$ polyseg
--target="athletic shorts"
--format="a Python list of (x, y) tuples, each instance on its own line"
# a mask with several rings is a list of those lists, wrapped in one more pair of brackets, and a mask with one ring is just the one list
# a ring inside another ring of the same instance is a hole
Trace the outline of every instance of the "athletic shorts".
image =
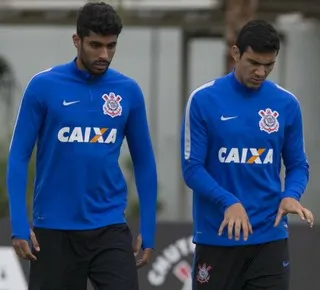
[(197, 244), (195, 250), (194, 262), (192, 276), (192, 289), (195, 290), (283, 290), (289, 290), (289, 278), (290, 272), (288, 242), (286, 239), (263, 244), (231, 247), (211, 246)]
[(40, 246), (40, 253), (32, 252), (39, 258), (30, 264), (29, 283), (29, 290), (86, 290), (88, 278), (95, 290), (138, 290), (138, 274), (132, 244), (132, 236), (129, 227), (125, 224), (117, 224), (93, 230), (79, 231), (72, 231), (54, 230), (35, 228), (34, 231)]

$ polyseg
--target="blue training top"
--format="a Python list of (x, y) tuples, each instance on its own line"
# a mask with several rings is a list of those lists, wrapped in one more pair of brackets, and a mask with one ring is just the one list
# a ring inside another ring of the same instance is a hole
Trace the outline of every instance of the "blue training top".
[[(212, 245), (230, 246), (263, 243), (288, 237), (287, 226), (287, 218), (283, 217), (282, 221), (278, 227), (273, 227), (281, 198), (290, 197), (299, 200), (305, 190), (309, 177), (309, 168), (304, 147), (301, 111), (298, 101), (294, 95), (271, 81), (265, 81), (260, 88), (255, 90), (247, 88), (236, 79), (234, 71), (226, 75), (204, 85), (193, 92), (188, 101), (183, 122), (181, 141), (181, 156), (183, 176), (188, 187), (193, 190), (194, 242)], [(226, 227), (222, 236), (218, 236), (218, 229), (224, 217), (225, 210), (230, 206), (240, 201), (245, 208), (254, 231), (246, 241), (229, 240)], [(280, 172), (282, 156), (286, 170), (285, 189), (282, 193)]]
[(140, 224), (144, 248), (154, 248), (155, 223), (156, 219), (157, 180), (155, 160), (149, 133), (144, 98), (139, 85), (132, 79), (112, 69), (108, 69), (105, 74), (95, 77), (84, 71), (78, 69), (75, 60), (39, 73), (33, 77), (27, 87), (21, 102), (10, 147), (7, 176), (7, 181), (13, 236), (17, 238), (28, 239), (30, 235), (26, 207), (26, 190), (28, 163), (37, 140), (37, 157), (33, 212), (33, 226), (42, 228), (66, 230), (85, 230), (99, 228), (107, 225), (125, 222), (125, 211), (127, 204), (127, 187), (118, 162), (120, 151), (124, 138), (126, 138), (133, 162), (136, 182), (140, 203)]

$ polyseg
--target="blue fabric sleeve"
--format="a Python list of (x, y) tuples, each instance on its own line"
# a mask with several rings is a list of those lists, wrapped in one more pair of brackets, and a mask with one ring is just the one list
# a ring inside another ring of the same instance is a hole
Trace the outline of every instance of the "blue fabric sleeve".
[(240, 201), (231, 193), (221, 187), (211, 175), (207, 171), (204, 166), (205, 163), (208, 144), (208, 138), (204, 120), (201, 116), (201, 109), (197, 102), (196, 96), (202, 93), (198, 92), (195, 96), (191, 97), (187, 103), (185, 115), (182, 126), (181, 141), (181, 157), (183, 177), (187, 186), (196, 194), (198, 194), (219, 205), (224, 212), (229, 206), (230, 206)]
[(288, 110), (291, 119), (286, 127), (285, 132), (285, 138), (282, 153), (283, 160), (286, 171), (285, 178), (285, 190), (283, 193), (283, 198), (288, 197), (294, 198), (299, 201), (306, 188), (309, 178), (309, 166), (306, 155), (304, 145), (303, 128), (302, 119), (302, 115), (300, 107), (298, 101), (296, 101), (295, 106), (292, 110)]
[(29, 240), (30, 234), (30, 228), (28, 220), (26, 198), (27, 176), (29, 161), (33, 151), (39, 130), (42, 124), (44, 116), (44, 112), (40, 103), (36, 95), (32, 92), (33, 82), (31, 81), (26, 90), (22, 98), (18, 112), (10, 146), (7, 167), (7, 188), (9, 204), (12, 232), (12, 237)]
[(144, 96), (138, 84), (134, 84), (133, 89), (133, 94), (131, 100), (131, 108), (127, 122), (126, 133), (126, 137), (128, 146), (132, 159), (137, 190), (139, 198), (140, 210), (140, 230), (142, 237), (142, 248), (154, 248), (156, 224), (157, 194), (157, 175), (155, 159), (149, 131)]

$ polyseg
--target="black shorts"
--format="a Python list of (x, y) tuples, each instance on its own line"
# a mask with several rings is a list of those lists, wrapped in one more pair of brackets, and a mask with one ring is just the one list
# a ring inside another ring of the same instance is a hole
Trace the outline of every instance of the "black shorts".
[(257, 245), (230, 247), (196, 245), (192, 278), (193, 290), (289, 290), (289, 278), (290, 272), (288, 243), (287, 239)]
[(52, 230), (35, 228), (34, 231), (40, 246), (40, 252), (35, 254), (38, 259), (30, 264), (29, 285), (29, 290), (86, 290), (88, 278), (95, 290), (138, 290), (138, 276), (132, 244), (132, 236), (129, 227), (125, 224), (117, 224), (98, 229), (85, 231), (72, 231)]

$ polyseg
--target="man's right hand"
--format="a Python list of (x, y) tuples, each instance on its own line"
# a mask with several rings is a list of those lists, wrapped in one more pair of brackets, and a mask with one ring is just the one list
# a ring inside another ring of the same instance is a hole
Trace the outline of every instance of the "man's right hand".
[(249, 233), (253, 233), (252, 227), (249, 221), (246, 211), (242, 205), (241, 203), (236, 203), (231, 206), (225, 211), (224, 218), (220, 226), (218, 233), (221, 236), (225, 227), (228, 226), (228, 238), (231, 239), (233, 238), (233, 233), (234, 231), (235, 240), (239, 240), (241, 231), (242, 229), (243, 239), (246, 241), (248, 238)]
[[(32, 254), (29, 244), (27, 240), (13, 238), (12, 241), (12, 243), (16, 253), (20, 258), (25, 259), (30, 261), (34, 261), (38, 259), (37, 258), (36, 256)], [(40, 248), (38, 242), (34, 233), (31, 229), (30, 232), (31, 230), (31, 240), (33, 248), (38, 252), (40, 251)]]

